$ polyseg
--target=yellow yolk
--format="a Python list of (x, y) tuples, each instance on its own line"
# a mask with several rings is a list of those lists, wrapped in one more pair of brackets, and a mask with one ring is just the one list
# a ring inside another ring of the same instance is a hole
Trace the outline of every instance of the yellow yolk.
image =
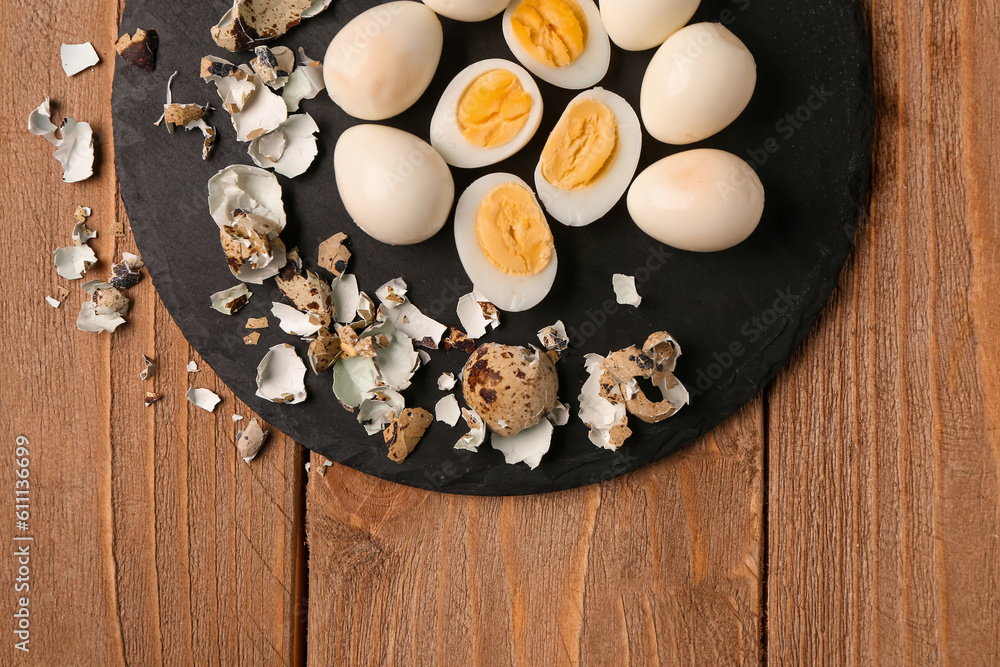
[(497, 69), (479, 76), (462, 95), (457, 112), (458, 127), (469, 142), (483, 148), (494, 148), (504, 145), (515, 137), (526, 124), (533, 104), (532, 98), (523, 88), (517, 76), (508, 70)]
[(618, 140), (617, 120), (614, 114), (605, 104), (593, 99), (583, 99), (573, 104), (565, 113), (548, 138), (541, 155), (541, 173), (549, 183), (563, 190), (577, 190), (585, 188), (602, 178), (614, 161)]
[(513, 32), (521, 46), (538, 61), (553, 67), (564, 67), (576, 61), (583, 52), (587, 42), (587, 23), (585, 14), (575, 0), (522, 0), (511, 16)]
[(484, 254), (495, 267), (506, 274), (520, 276), (536, 275), (546, 268), (552, 257), (554, 246), (552, 234), (544, 215), (530, 191), (516, 183), (507, 183), (496, 188), (485, 197), (478, 210), (476, 221), (477, 240)]

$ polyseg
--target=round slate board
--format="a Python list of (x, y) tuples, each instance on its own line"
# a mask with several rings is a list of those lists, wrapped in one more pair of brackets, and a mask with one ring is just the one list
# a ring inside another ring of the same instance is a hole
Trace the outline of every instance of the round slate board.
[[(704, 0), (694, 21), (721, 21), (745, 42), (756, 58), (760, 82), (748, 110), (730, 128), (697, 146), (726, 149), (746, 158), (757, 169), (768, 195), (764, 218), (754, 236), (736, 248), (716, 254), (690, 254), (659, 245), (634, 227), (622, 201), (604, 220), (577, 230), (552, 223), (560, 260), (559, 276), (547, 300), (527, 313), (502, 315), (502, 326), (487, 339), (520, 344), (535, 343), (537, 331), (561, 318), (572, 335), (572, 347), (559, 364), (562, 399), (573, 407), (574, 419), (557, 431), (550, 451), (537, 469), (505, 464), (502, 455), (486, 444), (478, 454), (451, 449), (466, 429), (435, 422), (413, 454), (401, 466), (388, 460), (381, 436), (369, 437), (331, 393), (331, 375), (307, 374), (308, 401), (296, 406), (275, 405), (255, 397), (256, 366), (270, 345), (290, 341), (304, 355), (308, 344), (281, 333), (273, 316), (257, 347), (243, 345), (246, 318), (268, 315), (272, 300), (282, 300), (274, 281), (255, 287), (249, 305), (231, 318), (210, 310), (209, 295), (233, 285), (206, 202), (206, 181), (227, 164), (252, 163), (223, 111), (208, 116), (220, 133), (213, 157), (202, 162), (200, 133), (169, 133), (152, 123), (160, 114), (169, 74), (180, 71), (173, 87), (175, 102), (219, 105), (215, 89), (198, 78), (200, 57), (212, 54), (240, 63), (250, 60), (245, 54), (228, 54), (214, 45), (208, 31), (227, 8), (227, 0), (164, 2), (128, 0), (121, 31), (155, 27), (160, 37), (158, 68), (151, 75), (117, 59), (113, 98), (115, 149), (121, 191), (136, 239), (159, 294), (190, 343), (239, 397), (275, 427), (331, 460), (388, 480), (438, 491), (483, 495), (521, 494), (561, 490), (612, 478), (676, 451), (730, 416), (769, 382), (802, 340), (826, 302), (848, 254), (867, 191), (872, 147), (873, 90), (869, 39), (857, 0)], [(355, 123), (323, 94), (301, 105), (320, 125), (320, 154), (308, 173), (292, 181), (280, 177), (290, 224), (282, 236), (289, 248), (298, 244), (308, 268), (315, 268), (318, 245), (338, 230), (347, 232), (353, 244), (352, 270), (368, 294), (398, 275), (408, 282), (413, 303), (446, 324), (461, 326), (454, 311), (458, 298), (472, 289), (457, 257), (450, 225), (430, 241), (412, 247), (384, 247), (354, 226), (339, 199), (333, 176), (333, 149), (338, 133)], [(582, 356), (642, 343), (650, 332), (671, 331), (684, 348), (676, 373), (691, 390), (692, 404), (671, 419), (652, 427), (631, 418), (634, 435), (619, 452), (598, 449), (588, 441), (586, 428), (576, 417), (577, 395), (586, 376)], [(449, 80), (472, 61), (494, 57), (510, 58), (498, 18), (476, 25), (443, 20), (446, 47), (436, 76), (424, 97), (408, 112), (386, 123), (428, 138), (431, 112)], [(481, 170), (454, 170), (457, 193), (489, 171), (512, 171), (529, 181), (545, 138), (574, 93), (540, 83), (546, 110), (541, 130), (526, 148), (506, 162)], [(278, 42), (322, 60), (329, 39), (349, 20), (378, 1), (336, 0), (328, 11), (296, 28)], [(609, 74), (601, 84), (637, 105), (642, 77), (653, 51), (631, 54), (615, 48)], [(464, 354), (437, 350), (406, 393), (408, 405), (429, 408), (444, 394), (435, 387), (439, 373), (461, 369)], [(616, 305), (611, 284), (612, 273), (634, 275), (644, 302), (638, 309)], [(680, 149), (660, 144), (645, 135), (640, 169)]]

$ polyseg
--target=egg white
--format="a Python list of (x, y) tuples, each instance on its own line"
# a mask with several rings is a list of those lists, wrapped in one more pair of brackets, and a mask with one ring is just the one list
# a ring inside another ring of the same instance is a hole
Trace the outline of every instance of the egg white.
[(487, 20), (501, 13), (505, 8), (509, 0), (423, 0), (423, 2), (438, 14), (461, 22), (478, 22)]
[(531, 192), (529, 185), (515, 175), (506, 173), (496, 173), (482, 177), (469, 186), (459, 199), (456, 209), (454, 230), (457, 249), (463, 267), (479, 293), (501, 310), (512, 312), (525, 311), (540, 303), (551, 290), (558, 268), (557, 255), (554, 249), (550, 262), (543, 271), (532, 276), (514, 276), (505, 273), (496, 268), (484, 254), (479, 244), (476, 232), (476, 218), (483, 199), (496, 188), (508, 183), (516, 183)]
[[(450, 165), (461, 168), (477, 168), (497, 163), (510, 157), (522, 149), (533, 137), (541, 123), (543, 112), (543, 99), (536, 82), (526, 70), (515, 63), (502, 59), (488, 59), (472, 64), (457, 75), (444, 91), (432, 118), (430, 131), (431, 143)], [(457, 123), (457, 110), (463, 94), (480, 76), (494, 70), (503, 70), (513, 73), (518, 79), (522, 87), (532, 98), (532, 107), (525, 125), (508, 143), (492, 148), (486, 148), (474, 145), (465, 138)]]
[(503, 33), (508, 46), (518, 61), (537, 77), (551, 84), (565, 89), (576, 90), (588, 88), (600, 82), (606, 75), (610, 65), (611, 49), (610, 40), (598, 9), (593, 0), (576, 0), (583, 11), (587, 22), (587, 41), (582, 54), (575, 62), (564, 67), (551, 67), (537, 60), (523, 48), (514, 33), (512, 25), (512, 15), (520, 4), (520, 0), (513, 0), (505, 11), (503, 18)]
[(538, 195), (550, 215), (563, 224), (572, 227), (588, 225), (606, 215), (622, 198), (631, 183), (638, 166), (642, 144), (642, 132), (638, 116), (630, 104), (617, 94), (600, 88), (596, 88), (582, 93), (572, 100), (564, 113), (576, 102), (586, 99), (592, 99), (602, 103), (610, 109), (616, 118), (618, 127), (618, 141), (613, 163), (601, 179), (586, 188), (578, 190), (563, 190), (548, 182), (542, 174), (542, 163), (540, 159), (535, 170), (534, 180)]

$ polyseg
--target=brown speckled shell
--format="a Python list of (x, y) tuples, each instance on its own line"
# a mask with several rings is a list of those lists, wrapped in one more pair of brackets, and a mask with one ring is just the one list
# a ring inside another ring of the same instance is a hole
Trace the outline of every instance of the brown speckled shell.
[(558, 395), (558, 376), (554, 365), (548, 356), (535, 349), (536, 362), (532, 363), (525, 360), (524, 353), (533, 352), (524, 348), (493, 343), (486, 343), (475, 350), (464, 367), (462, 388), (466, 403), (480, 415), (491, 431), (502, 436), (511, 436), (535, 424), (552, 410)]

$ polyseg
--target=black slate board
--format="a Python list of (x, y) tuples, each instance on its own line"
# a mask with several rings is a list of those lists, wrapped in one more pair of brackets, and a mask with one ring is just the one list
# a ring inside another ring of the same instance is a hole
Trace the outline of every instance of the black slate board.
[[(573, 334), (573, 346), (560, 364), (561, 398), (574, 406), (574, 420), (556, 433), (552, 448), (538, 469), (505, 465), (501, 454), (487, 445), (477, 454), (451, 449), (465, 429), (436, 423), (403, 466), (389, 461), (380, 436), (370, 438), (332, 396), (330, 375), (308, 375), (309, 400), (298, 406), (277, 406), (255, 397), (255, 368), (269, 346), (290, 341), (305, 355), (306, 344), (283, 334), (273, 321), (256, 348), (243, 345), (246, 317), (268, 315), (271, 301), (282, 299), (273, 282), (251, 288), (255, 296), (237, 316), (227, 317), (209, 309), (209, 294), (233, 286), (206, 203), (206, 183), (215, 172), (233, 163), (252, 163), (223, 111), (215, 111), (208, 119), (219, 128), (219, 142), (209, 162), (200, 161), (200, 134), (170, 134), (152, 124), (161, 112), (167, 78), (175, 69), (174, 101), (219, 104), (215, 89), (198, 78), (199, 58), (211, 54), (246, 63), (247, 56), (225, 53), (213, 44), (208, 31), (229, 5), (227, 0), (165, 2), (128, 0), (121, 31), (156, 28), (161, 38), (156, 73), (143, 72), (117, 58), (113, 98), (115, 149), (121, 191), (139, 247), (164, 303), (190, 342), (237, 395), (271, 424), (325, 457), (384, 479), (443, 492), (483, 495), (523, 494), (561, 490), (612, 478), (676, 451), (733, 414), (773, 378), (807, 333), (829, 297), (851, 246), (869, 182), (874, 107), (870, 45), (861, 8), (857, 0), (704, 0), (695, 20), (722, 21), (749, 46), (758, 63), (759, 83), (750, 107), (732, 127), (697, 146), (726, 149), (751, 160), (768, 193), (764, 218), (756, 234), (733, 250), (705, 255), (672, 250), (649, 239), (633, 225), (622, 202), (605, 219), (580, 230), (552, 224), (560, 257), (560, 272), (549, 298), (528, 313), (504, 315), (502, 326), (487, 339), (522, 344), (535, 342), (537, 330), (561, 318)], [(411, 300), (429, 314), (458, 327), (455, 303), (471, 286), (460, 265), (449, 226), (432, 240), (414, 247), (386, 248), (369, 238), (346, 216), (333, 180), (333, 146), (338, 133), (354, 123), (324, 95), (301, 105), (321, 126), (319, 158), (307, 174), (291, 181), (281, 177), (289, 224), (282, 236), (288, 246), (299, 245), (308, 265), (314, 268), (318, 244), (336, 231), (347, 231), (353, 243), (352, 270), (369, 294), (385, 281), (401, 275), (409, 283)], [(632, 419), (635, 435), (615, 454), (592, 446), (575, 412), (578, 391), (585, 378), (582, 355), (641, 343), (649, 332), (668, 329), (684, 346), (677, 373), (692, 391), (692, 404), (664, 423), (651, 427)], [(497, 19), (476, 25), (444, 20), (445, 52), (433, 85), (413, 109), (387, 123), (427, 138), (430, 116), (445, 85), (468, 63), (493, 56), (511, 59)], [(540, 83), (547, 111), (535, 140), (516, 157), (488, 169), (455, 172), (457, 193), (489, 171), (512, 171), (529, 181), (545, 137), (574, 93)], [(331, 8), (278, 41), (320, 60), (337, 29), (374, 1), (335, 0)], [(653, 52), (627, 53), (615, 48), (610, 72), (601, 85), (637, 104), (642, 75)], [(462, 353), (439, 351), (406, 393), (408, 404), (431, 408), (441, 395), (435, 380), (442, 371), (458, 371), (464, 360)], [(614, 299), (610, 276), (617, 272), (637, 276), (643, 305), (605, 309)], [(640, 169), (677, 150), (645, 136)]]

